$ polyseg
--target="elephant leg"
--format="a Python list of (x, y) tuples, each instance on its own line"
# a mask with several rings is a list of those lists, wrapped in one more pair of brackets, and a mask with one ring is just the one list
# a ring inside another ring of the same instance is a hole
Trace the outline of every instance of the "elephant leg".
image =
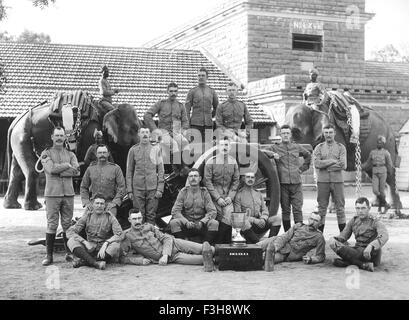
[(37, 185), (38, 175), (35, 169), (36, 158), (35, 158), (34, 154), (30, 153), (32, 154), (27, 155), (24, 163), (21, 168), (26, 178), (25, 189), (25, 195), (24, 210), (37, 210), (43, 207), (38, 201), (37, 198)]
[(9, 180), (8, 188), (5, 196), (3, 204), (4, 208), (11, 209), (21, 209), (21, 204), (17, 200), (22, 181), (24, 180), (24, 176), (22, 171), (15, 157), (13, 155), (11, 164)]
[(395, 178), (396, 173), (396, 169), (392, 167), (392, 171), (390, 175), (389, 173), (386, 181), (389, 186), (389, 190), (391, 201), (391, 206), (396, 210), (396, 214), (400, 216), (401, 212), (402, 205), (398, 191), (396, 187), (396, 176)]

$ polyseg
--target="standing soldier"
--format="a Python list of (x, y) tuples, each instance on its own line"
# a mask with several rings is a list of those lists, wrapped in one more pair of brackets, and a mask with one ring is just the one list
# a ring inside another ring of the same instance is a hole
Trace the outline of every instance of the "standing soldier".
[(55, 127), (51, 136), (53, 143), (52, 147), (43, 151), (41, 155), (41, 161), (44, 169), (46, 180), (45, 192), (44, 193), (46, 205), (47, 224), (46, 241), (46, 247), (47, 253), (46, 258), (41, 262), (45, 267), (53, 263), (53, 252), (56, 233), (58, 226), (59, 217), (61, 217), (61, 224), (63, 231), (64, 246), (66, 251), (65, 261), (72, 261), (72, 256), (67, 246), (67, 241), (66, 232), (71, 225), (71, 221), (73, 216), (74, 202), (74, 193), (72, 177), (79, 174), (79, 166), (75, 154), (65, 149), (64, 144), (66, 137), (65, 130), (60, 127)]
[(204, 170), (204, 183), (208, 190), (214, 202), (217, 212), (217, 219), (219, 222), (219, 235), (217, 243), (226, 243), (230, 242), (232, 219), (232, 213), (234, 209), (233, 204), (233, 200), (236, 194), (239, 183), (239, 170), (238, 165), (235, 159), (229, 155), (230, 148), (231, 148), (229, 140), (221, 139), (218, 145), (218, 151), (217, 155), (211, 158), (206, 162)]
[(276, 236), (280, 229), (281, 223), (280, 219), (277, 215), (273, 216), (270, 216), (263, 196), (258, 190), (255, 190), (253, 186), (255, 182), (255, 172), (247, 172), (244, 176), (244, 182), (245, 184), (237, 193), (234, 200), (234, 212), (247, 212), (247, 218), (244, 226), (242, 229), (242, 233), (247, 242), (251, 243), (255, 243), (259, 242), (261, 237), (269, 230), (269, 237)]
[(183, 238), (198, 235), (202, 236), (203, 241), (207, 241), (213, 245), (216, 239), (218, 231), (219, 223), (216, 219), (217, 214), (216, 209), (209, 193), (205, 187), (200, 187), (201, 176), (198, 170), (194, 168), (189, 171), (188, 177), (189, 185), (184, 187), (179, 193), (171, 212), (172, 218), (169, 223), (170, 228), (173, 235), (178, 238)]
[(363, 171), (364, 170), (372, 167), (372, 184), (373, 192), (377, 198), (379, 203), (378, 208), (378, 212), (381, 212), (381, 207), (384, 207), (384, 215), (391, 206), (386, 202), (385, 189), (386, 181), (388, 172), (391, 172), (393, 166), (391, 156), (389, 152), (384, 147), (386, 142), (386, 138), (379, 134), (377, 141), (377, 148), (371, 151), (367, 160), (362, 166)]
[(95, 196), (97, 194), (103, 194), (106, 200), (106, 211), (116, 216), (118, 207), (122, 204), (122, 199), (125, 195), (125, 179), (119, 166), (113, 163), (108, 161), (109, 153), (106, 145), (99, 145), (96, 150), (97, 162), (93, 162), (86, 170), (83, 177), (80, 188), (81, 199), (83, 207), (91, 209), (92, 205), (91, 201)]
[(208, 75), (207, 68), (201, 67), (198, 73), (198, 85), (189, 91), (186, 99), (185, 106), (189, 123), (191, 128), (196, 129), (201, 133), (201, 141), (204, 141), (206, 128), (208, 130), (213, 130), (213, 125), (212, 118), (215, 114), (219, 103), (218, 97), (214, 89), (207, 85)]
[[(177, 157), (189, 143), (185, 137), (187, 134), (187, 130), (189, 127), (185, 108), (183, 104), (177, 100), (178, 90), (178, 85), (173, 82), (168, 85), (167, 91), (169, 96), (168, 99), (161, 100), (147, 110), (144, 116), (144, 122), (155, 136), (161, 136), (161, 143), (168, 147), (166, 151), (170, 151), (169, 158), (167, 158), (172, 164), (174, 171), (179, 172), (181, 161), (181, 157)], [(157, 114), (159, 119), (157, 128), (156, 126), (153, 117)]]
[[(303, 199), (301, 173), (309, 169), (309, 167), (311, 160), (311, 154), (304, 148), (298, 144), (291, 141), (292, 136), (291, 129), (288, 125), (283, 125), (280, 130), (282, 141), (280, 144), (268, 147), (266, 153), (276, 159), (280, 182), (281, 198), (280, 198), (284, 231), (286, 232), (291, 226), (290, 215), (292, 206), (294, 224), (303, 222), (303, 215), (302, 213)], [(299, 161), (300, 156), (304, 157), (304, 162), (302, 166), (300, 166)]]
[[(218, 133), (218, 135), (222, 134), (228, 137), (234, 141), (238, 141), (245, 142), (250, 133), (250, 129), (252, 129), (253, 125), (253, 121), (246, 105), (242, 102), (237, 100), (237, 86), (234, 82), (230, 82), (227, 87), (226, 91), (229, 98), (217, 108), (216, 113), (216, 127), (222, 131)], [(246, 131), (242, 132), (240, 129), (242, 124), (243, 118), (246, 126)]]
[(145, 221), (154, 225), (159, 200), (162, 196), (164, 188), (164, 169), (160, 146), (150, 144), (150, 132), (149, 128), (139, 128), (140, 143), (133, 146), (129, 151), (127, 160), (126, 181), (126, 185), (129, 198), (133, 201), (133, 206), (141, 211)]
[(104, 113), (106, 113), (114, 109), (115, 108), (112, 103), (112, 97), (113, 95), (118, 93), (120, 91), (117, 89), (113, 90), (108, 80), (109, 75), (109, 71), (108, 66), (104, 65), (101, 70), (102, 74), (98, 84), (99, 88), (99, 91), (102, 97), (101, 98), (100, 103), (104, 108)]
[[(92, 162), (97, 161), (97, 159), (96, 150), (99, 145), (104, 144), (103, 135), (102, 131), (95, 129), (93, 136), (95, 140), (95, 143), (90, 146), (89, 147), (85, 155), (83, 163), (80, 163), (80, 165), (85, 165), (85, 167), (88, 167)], [(109, 152), (108, 161), (115, 163), (114, 162), (114, 161), (111, 154)]]
[(344, 183), (342, 170), (346, 170), (346, 150), (344, 145), (335, 141), (335, 128), (331, 123), (323, 127), (324, 137), (326, 141), (320, 144), (314, 149), (313, 156), (313, 161), (317, 174), (317, 181), (318, 193), (317, 198), (318, 206), (318, 210), (321, 217), (321, 226), (318, 228), (323, 232), (325, 223), (325, 219), (330, 195), (334, 201), (337, 217), (339, 230), (342, 231), (346, 226), (345, 209)]

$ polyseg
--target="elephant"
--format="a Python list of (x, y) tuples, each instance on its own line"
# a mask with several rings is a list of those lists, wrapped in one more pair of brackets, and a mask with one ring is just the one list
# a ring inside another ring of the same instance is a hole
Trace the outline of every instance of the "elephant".
[[(2, 205), (6, 208), (21, 208), (20, 204), (17, 200), (21, 183), (25, 178), (24, 210), (38, 210), (43, 206), (37, 200), (37, 188), (38, 174), (35, 168), (36, 163), (41, 152), (48, 147), (52, 147), (51, 135), (54, 125), (49, 119), (51, 113), (50, 104), (45, 102), (24, 112), (11, 123), (7, 136), (7, 149), (9, 180), (8, 188)], [(89, 119), (81, 131), (80, 137), (77, 143), (77, 157), (79, 161), (83, 159), (88, 148), (93, 143), (93, 134), (95, 129), (100, 129), (101, 125), (97, 117)]]
[[(348, 142), (342, 129), (334, 118), (334, 114), (329, 107), (331, 100), (329, 99), (320, 106), (320, 111), (303, 104), (299, 104), (290, 106), (286, 113), (285, 120), (285, 124), (287, 124), (292, 128), (294, 141), (303, 144), (310, 144), (313, 148), (322, 141), (322, 129), (325, 124), (330, 123), (335, 124), (336, 132), (335, 140), (346, 146), (348, 163), (347, 166), (347, 171), (355, 171), (355, 165), (354, 159), (355, 155), (355, 147)], [(386, 143), (385, 147), (391, 155), (392, 161), (395, 164), (398, 157), (397, 146), (393, 130), (381, 115), (370, 107), (361, 107), (363, 112), (367, 116), (364, 121), (361, 115), (361, 122), (366, 121), (366, 127), (360, 129), (360, 137), (361, 159), (362, 163), (368, 159), (370, 151), (376, 148), (378, 135), (382, 135), (386, 137)], [(391, 172), (386, 179), (389, 186), (392, 207), (396, 209), (396, 214), (400, 216), (402, 205), (398, 192), (396, 188), (396, 178), (395, 180), (396, 169), (392, 168)], [(371, 167), (365, 171), (370, 177), (372, 176)]]

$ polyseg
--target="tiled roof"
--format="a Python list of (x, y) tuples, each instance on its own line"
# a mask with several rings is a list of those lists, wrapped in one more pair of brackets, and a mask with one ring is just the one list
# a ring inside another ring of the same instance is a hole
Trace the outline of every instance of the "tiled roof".
[[(114, 103), (128, 103), (136, 107), (138, 113), (141, 117), (146, 109), (158, 100), (166, 97), (166, 87), (169, 82), (174, 81), (179, 85), (179, 101), (184, 102), (188, 90), (197, 84), (197, 70), (204, 65), (209, 71), (209, 85), (215, 89), (219, 95), (220, 101), (225, 101), (225, 86), (231, 80), (199, 51), (187, 50), (172, 50), (137, 48), (94, 46), (51, 44), (29, 44), (5, 42), (0, 44), (0, 62), (4, 64), (7, 80), (6, 93), (0, 95), (0, 118), (13, 118), (29, 107), (34, 106), (51, 97), (58, 91), (84, 90), (90, 92), (94, 97), (98, 97), (98, 82), (100, 75), (100, 69), (103, 64), (109, 65), (110, 73), (109, 80), (113, 88), (119, 89), (120, 93), (114, 97)], [(256, 123), (273, 123), (273, 120), (260, 107), (253, 103), (249, 103), (249, 110)]]
[(385, 62), (369, 61), (365, 61), (365, 69), (366, 77), (371, 79), (375, 79), (384, 78), (393, 80), (397, 81), (401, 80), (405, 81), (409, 81), (409, 63)]

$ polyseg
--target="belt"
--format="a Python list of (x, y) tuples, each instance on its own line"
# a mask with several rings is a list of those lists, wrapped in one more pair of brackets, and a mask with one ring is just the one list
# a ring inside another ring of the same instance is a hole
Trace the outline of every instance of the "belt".
[(384, 167), (385, 165), (378, 164), (374, 164), (373, 167)]

